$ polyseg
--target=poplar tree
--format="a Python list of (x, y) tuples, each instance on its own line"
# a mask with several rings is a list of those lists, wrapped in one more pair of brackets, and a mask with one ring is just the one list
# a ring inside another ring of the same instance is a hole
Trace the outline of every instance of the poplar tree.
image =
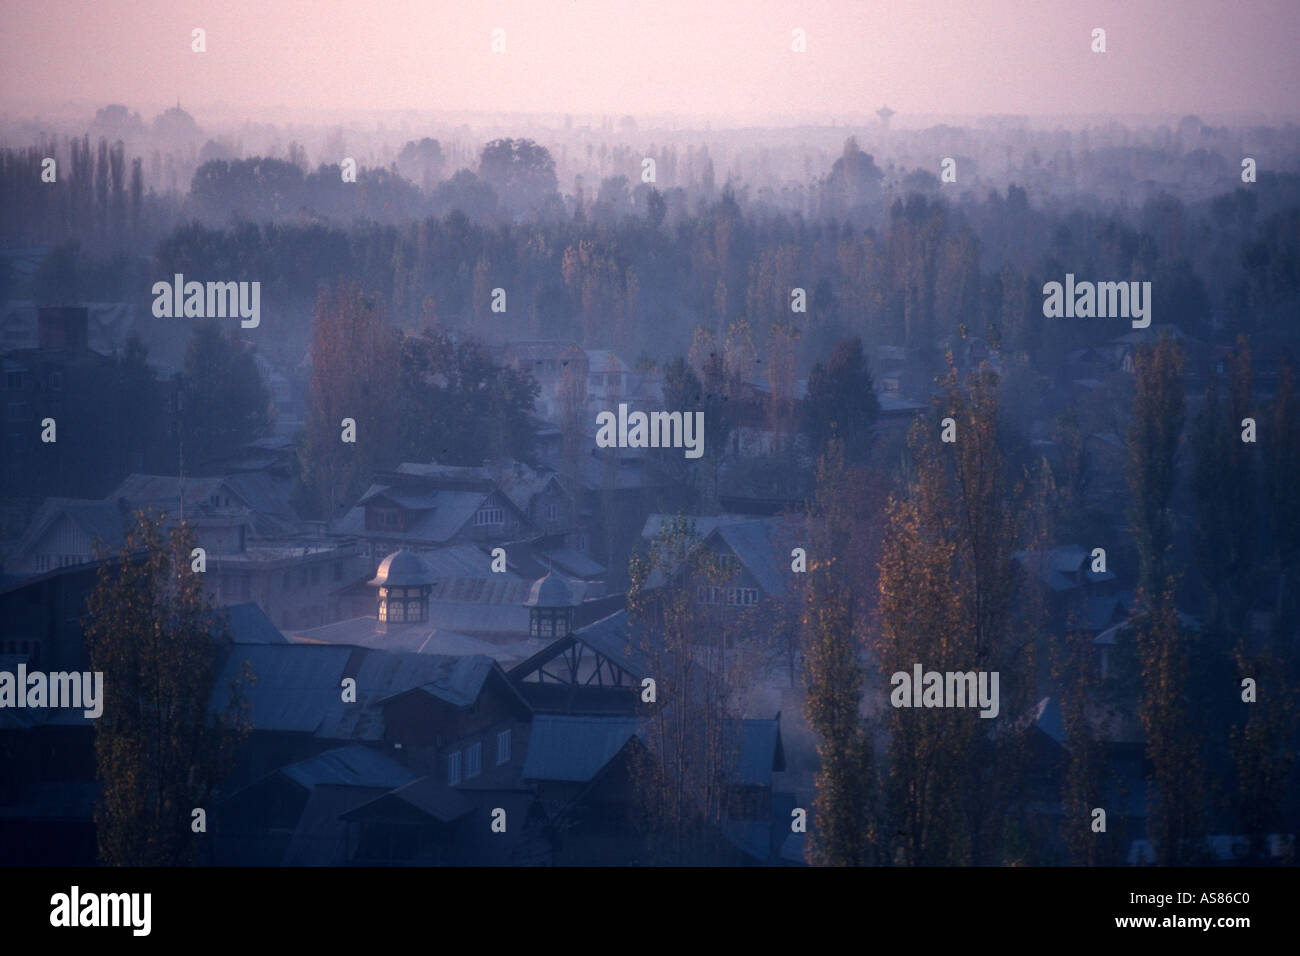
[[(321, 514), (331, 520), (339, 516), (339, 508), (361, 490), (362, 482), (379, 469), (392, 466), (397, 453), (400, 424), (395, 390), (399, 381), (399, 339), (378, 299), (364, 294), (355, 282), (345, 281), (320, 295), (315, 310), (309, 406), (300, 453), (308, 490)], [(355, 421), (355, 443), (342, 441), (344, 418)]]
[(722, 830), (727, 810), (728, 772), (739, 751), (737, 689), (747, 685), (728, 646), (735, 631), (725, 605), (714, 606), (713, 595), (724, 593), (729, 574), (716, 555), (700, 546), (691, 521), (680, 516), (666, 524), (645, 555), (634, 555), (629, 564), (628, 618), (632, 645), (644, 658), (647, 677), (654, 678), (656, 702), (646, 709), (641, 734), (644, 745), (633, 765), (639, 823), (647, 836), (652, 862), (680, 865), (722, 863), (726, 847)]
[(855, 568), (853, 534), (860, 526), (860, 516), (854, 513), (858, 486), (851, 471), (845, 467), (842, 443), (834, 438), (819, 463), (817, 491), (808, 516), (809, 567), (803, 612), (805, 712), (809, 725), (818, 738), (819, 767), (816, 773), (813, 823), (810, 833), (811, 861), (819, 865), (863, 865), (875, 862), (879, 837), (872, 734), (861, 713), (866, 670), (860, 650), (863, 607), (857, 596), (862, 581)]
[(1165, 586), (1153, 599), (1143, 595), (1144, 608), (1136, 624), (1135, 633), (1142, 686), (1139, 711), (1153, 787), (1149, 790), (1147, 831), (1159, 865), (1185, 865), (1197, 859), (1202, 838), (1206, 805), (1204, 766), (1202, 761), (1203, 735), (1197, 733), (1186, 691), (1190, 676), (1190, 656), (1187, 633), (1181, 625), (1174, 604), (1174, 580), (1168, 579)]
[(950, 364), (939, 406), (956, 425), (956, 442), (940, 444), (934, 423), (916, 423), (909, 439), (916, 471), (907, 488), (890, 502), (880, 570), (880, 626), (876, 653), (885, 676), (921, 665), (928, 671), (983, 671), (999, 673), (999, 717), (982, 720), (972, 708), (895, 708), (890, 719), (890, 778), (886, 787), (899, 860), (911, 864), (996, 862), (1002, 856), (1023, 782), (1025, 733), (1013, 732), (1027, 712), (1034, 681), (1035, 621), (1030, 602), (1016, 612), (1016, 573), (1012, 555), (1023, 534), (1018, 504), (1024, 489), (1012, 481), (1000, 446), (998, 377), (989, 369), (973, 374), (962, 389)]
[(1166, 336), (1155, 347), (1139, 346), (1134, 356), (1135, 391), (1133, 417), (1128, 438), (1127, 478), (1131, 495), (1129, 518), (1139, 558), (1139, 587), (1148, 596), (1164, 585), (1168, 572), (1168, 552), (1172, 544), (1174, 523), (1171, 505), (1175, 480), (1174, 463), (1185, 415), (1185, 406), (1182, 388), (1183, 357), (1179, 346)]
[(104, 865), (183, 865), (194, 862), (200, 839), (192, 830), (194, 809), (210, 810), (213, 793), (232, 768), (235, 745), (248, 730), (243, 694), (235, 687), (228, 712), (210, 717), (208, 706), (225, 626), (204, 594), (199, 574), (192, 570), (193, 531), (183, 524), (164, 534), (165, 516), (138, 515), (116, 560), (103, 560), (83, 621), (90, 670), (103, 673), (104, 712), (95, 724), (95, 761), (100, 793), (95, 813), (99, 858)]

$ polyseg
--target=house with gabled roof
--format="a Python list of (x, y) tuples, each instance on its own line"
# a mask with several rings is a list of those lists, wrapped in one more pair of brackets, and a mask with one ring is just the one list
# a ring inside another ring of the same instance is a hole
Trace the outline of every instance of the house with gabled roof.
[(488, 476), (477, 469), (456, 469), (406, 464), (394, 472), (381, 473), (351, 509), (331, 525), (331, 534), (355, 537), (363, 542), (363, 550), (372, 555), (384, 555), (403, 548), (419, 551), (457, 543), (510, 541), (533, 532), (533, 525), (527, 514)]

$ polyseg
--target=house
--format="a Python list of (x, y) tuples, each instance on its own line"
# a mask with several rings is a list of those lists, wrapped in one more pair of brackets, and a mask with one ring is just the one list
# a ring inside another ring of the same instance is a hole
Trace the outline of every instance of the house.
[(1014, 552), (1013, 559), (1024, 571), (1035, 576), (1044, 593), (1051, 626), (1060, 631), (1066, 628), (1082, 628), (1097, 634), (1109, 626), (1122, 611), (1122, 602), (1117, 592), (1116, 575), (1108, 570), (1094, 570), (1097, 559), (1089, 549), (1077, 544), (1050, 548), (1044, 552), (1030, 551)]
[(346, 858), (350, 865), (383, 866), (403, 865), (440, 866), (476, 865), (527, 866), (548, 865), (552, 859), (552, 844), (546, 829), (545, 817), (531, 789), (525, 787), (491, 788), (452, 787), (432, 776), (426, 776), (342, 814), (347, 827)]
[(434, 465), (404, 464), (397, 471), (377, 474), (374, 483), (342, 518), (333, 523), (329, 531), (336, 536), (351, 536), (362, 541), (362, 554), (377, 556), (404, 548), (424, 550), (456, 543), (509, 541), (533, 533), (534, 527), (527, 514), (480, 469), (457, 469)]
[[(766, 602), (783, 600), (788, 591), (792, 549), (807, 539), (802, 533), (803, 521), (799, 516), (742, 519), (731, 515), (687, 519), (693, 522), (698, 540), (693, 552), (709, 551), (726, 580), (697, 586), (696, 602), (701, 608), (714, 606), (725, 609), (729, 613), (759, 607)], [(668, 573), (656, 568), (652, 573), (648, 583), (651, 588), (661, 587), (682, 573), (684, 567), (680, 566)], [(643, 529), (643, 534), (664, 526), (662, 516), (653, 516)]]
[(213, 857), (208, 862), (217, 865), (341, 865), (345, 860), (346, 825), (341, 819), (342, 813), (416, 779), (416, 774), (377, 748), (352, 743), (279, 768), (217, 801), (210, 826)]
[(79, 499), (50, 497), (43, 502), (5, 563), (6, 572), (13, 574), (38, 574), (55, 569), (86, 564), (95, 559), (97, 546), (113, 552), (122, 546), (129, 515), (120, 504), (107, 500)]
[(253, 600), (282, 628), (317, 626), (342, 616), (346, 588), (369, 569), (357, 543), (309, 535), (290, 501), (291, 483), (266, 471), (251, 471), (222, 476), (202, 477), (132, 474), (108, 497), (127, 511), (146, 510), (178, 521), (181, 515), (196, 532), (197, 545), (205, 549), (205, 583), (213, 599), (224, 605)]
[(539, 384), (539, 392), (535, 405), (536, 414), (546, 422), (561, 423), (567, 412), (575, 410), (584, 415), (587, 407), (589, 364), (588, 354), (575, 343), (564, 340), (534, 340), (508, 343), (504, 348), (503, 360), (508, 366), (531, 375)]

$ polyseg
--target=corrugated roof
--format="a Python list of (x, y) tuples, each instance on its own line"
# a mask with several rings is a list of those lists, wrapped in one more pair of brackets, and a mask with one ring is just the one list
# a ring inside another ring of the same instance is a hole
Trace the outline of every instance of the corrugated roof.
[(341, 818), (346, 812), (373, 799), (375, 791), (367, 788), (326, 786), (313, 789), (301, 813), (283, 858), (279, 861), (281, 866), (341, 866), (346, 864), (347, 842), (347, 824)]
[(575, 631), (573, 636), (617, 665), (623, 670), (638, 679), (646, 675), (649, 665), (645, 654), (638, 645), (625, 609)]
[(354, 647), (310, 644), (251, 644), (237, 646), (228, 654), (214, 683), (210, 712), (223, 713), (230, 701), (230, 685), (239, 679), (244, 660), (250, 664), (257, 680), (242, 690), (251, 705), (251, 720), (255, 730), (315, 734), (330, 715), (341, 708), (357, 706), (341, 702), (341, 683)]
[[(176, 476), (133, 473), (125, 478), (121, 483), (105, 500), (114, 501), (122, 497), (135, 506), (150, 504), (179, 502), (182, 479)], [(184, 479), (185, 500), (187, 504), (206, 501), (222, 483), (223, 479), (218, 477), (190, 477)]]
[(637, 730), (637, 719), (624, 717), (583, 717), (552, 715), (536, 715), (533, 721), (522, 777), (529, 780), (588, 782), (615, 757)]
[(288, 644), (288, 640), (274, 625), (256, 602), (245, 602), (226, 607), (232, 640), (238, 644)]
[(788, 549), (783, 552), (777, 540), (773, 520), (756, 520), (742, 523), (722, 525), (714, 533), (722, 539), (768, 595), (782, 595), (786, 589), (786, 571), (788, 567)]
[(784, 769), (784, 755), (780, 732), (780, 719), (759, 719), (747, 718), (739, 721), (727, 721), (727, 736), (736, 742), (730, 745), (733, 756), (728, 769), (729, 780), (733, 783), (746, 786), (770, 786), (773, 772)]
[(479, 577), (459, 577), (440, 580), (434, 587), (431, 596), (431, 600), (481, 604), (522, 606), (529, 596), (533, 582), (504, 574)]
[(715, 529), (725, 524), (733, 524), (749, 522), (755, 520), (752, 516), (726, 514), (710, 516), (697, 516), (689, 515), (681, 516), (663, 513), (652, 513), (647, 517), (641, 532), (641, 537), (648, 539), (658, 536), (666, 526), (670, 526), (680, 518), (693, 525), (695, 537), (704, 538)]
[(552, 560), (555, 566), (571, 575), (582, 578), (592, 578), (605, 574), (606, 568), (586, 554), (568, 547), (553, 549), (545, 553)]
[(509, 579), (518, 577), (511, 571), (495, 573), (490, 570), (491, 561), (487, 553), (477, 545), (455, 545), (420, 551), (420, 556), (434, 573), (437, 580), (452, 578), (481, 577), (492, 577)]
[(119, 548), (124, 540), (125, 516), (114, 502), (89, 499), (50, 497), (41, 504), (14, 551), (15, 556), (26, 554), (37, 544), (51, 526), (62, 516), (89, 537), (92, 542), (98, 539), (111, 549)]
[(521, 605), (505, 605), (442, 601), (431, 601), (429, 607), (429, 622), (434, 626), (472, 635), (479, 634), (527, 635), (529, 631), (529, 611)]
[(280, 772), (308, 790), (325, 785), (390, 789), (401, 786), (417, 777), (409, 769), (372, 747), (353, 744), (326, 751), (306, 760), (282, 768)]
[(402, 693), (417, 689), (457, 707), (468, 707), (476, 701), (494, 664), (492, 659), (483, 655), (461, 657), (440, 655), (380, 654), (367, 656), (357, 677), (359, 692), (363, 689), (381, 704)]
[(395, 493), (385, 486), (377, 485), (371, 487), (355, 506), (335, 523), (332, 530), (340, 534), (365, 534), (365, 503), (381, 495), (388, 497), (410, 510), (427, 512), (406, 532), (384, 531), (382, 537), (401, 541), (441, 543), (451, 539), (473, 516), (488, 496), (488, 491), (438, 490), (423, 494), (407, 492)]
[(473, 811), (476, 805), (463, 794), (447, 785), (436, 773), (415, 780), (342, 814), (345, 819), (357, 819), (379, 809), (384, 803), (399, 802), (413, 807), (442, 822), (450, 822), (460, 818)]

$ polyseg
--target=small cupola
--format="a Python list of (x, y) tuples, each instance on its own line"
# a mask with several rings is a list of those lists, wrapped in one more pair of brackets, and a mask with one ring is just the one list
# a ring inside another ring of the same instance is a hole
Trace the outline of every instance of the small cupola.
[(569, 585), (552, 571), (534, 583), (525, 605), (529, 610), (530, 636), (540, 638), (558, 638), (567, 636), (572, 628), (573, 610), (580, 602), (575, 598)]
[(428, 604), (434, 581), (432, 572), (419, 556), (407, 550), (401, 550), (384, 558), (369, 585), (378, 588), (378, 625), (421, 623), (428, 621)]

